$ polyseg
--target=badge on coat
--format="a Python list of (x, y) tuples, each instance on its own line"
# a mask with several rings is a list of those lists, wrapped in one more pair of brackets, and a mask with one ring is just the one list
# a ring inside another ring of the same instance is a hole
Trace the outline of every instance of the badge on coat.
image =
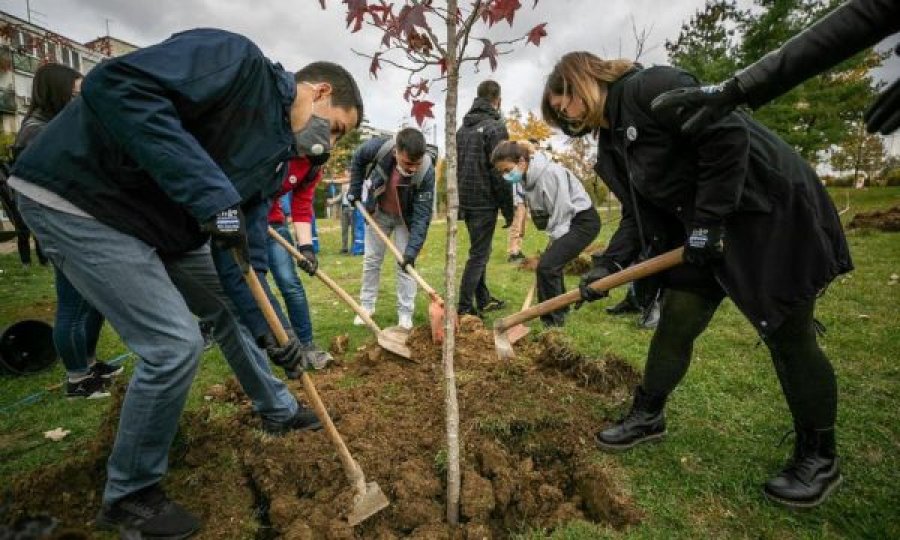
[(637, 138), (638, 136), (638, 132), (635, 126), (631, 125), (633, 126), (628, 126), (626, 130), (626, 137), (630, 142), (634, 142)]

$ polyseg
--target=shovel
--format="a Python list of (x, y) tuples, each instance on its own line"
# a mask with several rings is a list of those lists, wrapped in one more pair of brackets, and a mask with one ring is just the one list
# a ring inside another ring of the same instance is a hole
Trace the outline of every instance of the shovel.
[[(404, 269), (419, 285), (430, 296), (431, 300), (428, 311), (432, 337), (433, 341), (438, 344), (443, 341), (444, 333), (444, 325), (443, 325), (445, 313), (443, 300), (432, 287), (428, 285), (417, 271), (411, 265), (407, 265)], [(397, 258), (399, 264), (403, 264), (403, 256), (394, 244), (381, 229), (364, 207), (360, 201), (356, 201), (355, 206), (375, 232)]]
[[(509, 343), (512, 344), (518, 341), (524, 337), (530, 332), (530, 328), (521, 323), (520, 323), (508, 329), (506, 333)], [(536, 290), (536, 282), (532, 284), (532, 285), (527, 294), (522, 306), (521, 311), (523, 311), (529, 308), (533, 300)]]
[[(303, 371), (301, 378), (304, 389), (317, 416), (324, 426), (327, 435), (336, 449), (348, 480), (355, 490), (353, 507), (348, 516), (348, 523), (353, 527), (387, 507), (390, 503), (376, 482), (367, 483), (362, 469), (352, 456), (334, 425), (309, 375)], [(254, 271), (250, 268), (243, 274), (260, 309), (263, 313), (278, 343), (283, 346), (289, 339), (282, 325), (270, 303)], [(235, 252), (235, 257), (240, 261), (242, 256)]]
[[(516, 326), (545, 314), (552, 312), (581, 300), (581, 292), (577, 289), (547, 300), (532, 307), (498, 320), (494, 323), (494, 334), (495, 348), (500, 359), (509, 360), (516, 356), (511, 343), (511, 332)], [(596, 291), (605, 291), (630, 282), (650, 276), (683, 263), (683, 248), (678, 248), (595, 281), (589, 286)]]
[[(371, 318), (369, 314), (345, 291), (333, 280), (320, 269), (316, 270), (315, 276), (334, 292), (355, 311), (375, 335), (379, 346), (386, 350), (404, 358), (410, 359), (412, 355), (405, 343), (408, 336), (408, 332), (398, 327), (390, 328), (382, 330)], [(294, 258), (301, 261), (305, 260), (302, 254), (287, 240), (269, 226), (268, 234), (290, 253)]]

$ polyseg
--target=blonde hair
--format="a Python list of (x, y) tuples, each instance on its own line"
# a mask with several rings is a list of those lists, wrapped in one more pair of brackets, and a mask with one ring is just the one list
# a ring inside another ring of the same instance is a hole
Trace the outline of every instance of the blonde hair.
[[(599, 128), (603, 120), (602, 95), (608, 85), (616, 81), (633, 68), (636, 63), (627, 59), (604, 60), (592, 53), (580, 51), (565, 54), (554, 67), (546, 81), (541, 107), (544, 120), (552, 127), (563, 128), (576, 131)], [(576, 124), (568, 123), (550, 104), (550, 95), (560, 95), (570, 97), (576, 96), (583, 101), (586, 109), (585, 117)]]

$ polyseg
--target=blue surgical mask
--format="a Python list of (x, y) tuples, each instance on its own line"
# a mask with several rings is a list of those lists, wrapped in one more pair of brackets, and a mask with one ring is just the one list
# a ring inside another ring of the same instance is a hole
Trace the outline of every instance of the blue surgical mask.
[(503, 179), (510, 184), (517, 184), (521, 182), (523, 178), (523, 173), (517, 168), (515, 168), (503, 174)]

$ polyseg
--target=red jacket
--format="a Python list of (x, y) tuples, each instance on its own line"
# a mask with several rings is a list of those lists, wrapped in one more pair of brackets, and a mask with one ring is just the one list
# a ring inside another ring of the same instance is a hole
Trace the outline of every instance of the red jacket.
[(310, 169), (310, 162), (304, 158), (293, 158), (288, 163), (288, 172), (268, 214), (268, 223), (282, 224), (286, 221), (279, 199), (288, 192), (293, 192), (291, 204), (291, 221), (311, 223), (313, 218), (313, 199), (315, 189), (322, 177), (321, 168), (310, 181), (303, 182)]

